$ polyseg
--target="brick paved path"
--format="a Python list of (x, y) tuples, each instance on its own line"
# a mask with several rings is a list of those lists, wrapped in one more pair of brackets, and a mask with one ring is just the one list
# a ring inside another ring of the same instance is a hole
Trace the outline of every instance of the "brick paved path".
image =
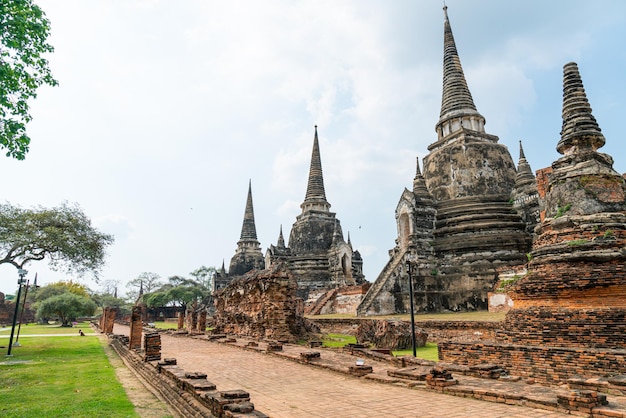
[[(242, 389), (249, 392), (256, 409), (272, 417), (360, 417), (426, 417), (498, 417), (515, 418), (564, 417), (569, 415), (511, 405), (499, 404), (440, 394), (424, 390), (412, 389), (360, 379), (330, 371), (300, 364), (279, 357), (246, 350), (222, 344), (184, 337), (174, 337), (162, 334), (162, 357), (174, 357), (181, 368), (191, 372), (195, 371), (207, 373), (209, 380), (217, 385), (218, 390)], [(116, 325), (115, 333), (128, 334), (128, 328)]]

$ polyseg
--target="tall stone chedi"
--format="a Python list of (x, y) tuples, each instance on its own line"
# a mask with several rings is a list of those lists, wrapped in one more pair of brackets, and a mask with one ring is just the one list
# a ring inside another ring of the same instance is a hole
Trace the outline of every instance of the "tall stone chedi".
[(440, 361), (468, 365), (491, 363), (498, 364), (512, 374), (530, 378), (540, 383), (582, 385), (593, 389), (623, 384), (626, 366), (626, 180), (612, 168), (613, 160), (609, 155), (597, 151), (606, 141), (591, 111), (577, 66), (573, 62), (564, 66), (563, 123), (557, 151), (563, 155), (547, 169), (539, 170), (538, 187), (545, 209), (531, 253), (532, 258), (528, 265), (528, 273), (515, 282), (509, 293), (513, 301), (513, 309), (507, 313), (502, 330), (497, 333), (495, 343), (481, 341), (473, 342), (445, 341), (439, 345)]
[(409, 304), (408, 282), (409, 262), (414, 283), (416, 311), (470, 310), (487, 308), (487, 292), (491, 290), (496, 280), (495, 268), (524, 263), (532, 240), (520, 215), (511, 207), (510, 198), (517, 179), (515, 165), (506, 147), (498, 143), (498, 137), (485, 132), (485, 118), (477, 111), (463, 73), (447, 13), (444, 6), (443, 92), (440, 118), (436, 126), (437, 140), (428, 147), (430, 153), (423, 159), (423, 176), (419, 171), (419, 162), (412, 192), (405, 189), (396, 210), (398, 234), (395, 248), (390, 251), (390, 259), (357, 310), (360, 315), (407, 312)]
[(326, 198), (317, 130), (316, 125), (306, 195), (301, 207), (302, 211), (296, 218), (290, 233), (288, 247), (285, 247), (281, 228), (277, 245), (270, 247), (266, 254), (266, 267), (269, 268), (277, 262), (287, 263), (298, 283), (298, 295), (306, 301), (312, 292), (321, 291), (340, 286), (360, 284), (364, 282), (362, 270), (362, 259), (358, 251), (353, 251), (350, 241), (345, 242), (340, 223), (335, 214), (329, 210), (331, 206)]
[(613, 160), (609, 155), (597, 151), (605, 144), (605, 139), (591, 111), (576, 63), (569, 63), (564, 66), (563, 106), (563, 124), (557, 150), (562, 155), (547, 171), (547, 184), (539, 188), (545, 190), (545, 215), (532, 250), (528, 274), (513, 287), (511, 294), (515, 308), (507, 314), (505, 334), (509, 342), (542, 345), (563, 345), (581, 347), (626, 348), (626, 183), (623, 177), (612, 168)]
[(238, 276), (242, 275), (252, 270), (260, 270), (265, 268), (265, 262), (257, 236), (254, 215), (251, 187), (251, 180), (249, 186), (243, 223), (240, 238), (237, 244), (237, 248), (235, 254), (231, 259), (228, 274), (229, 277)]

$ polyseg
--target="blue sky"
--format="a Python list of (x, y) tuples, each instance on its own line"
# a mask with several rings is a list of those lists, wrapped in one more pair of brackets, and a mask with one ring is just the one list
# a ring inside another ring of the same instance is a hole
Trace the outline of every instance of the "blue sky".
[[(362, 0), (322, 1), (109, 1), (39, 0), (52, 24), (50, 67), (61, 85), (42, 89), (32, 105), (31, 149), (25, 161), (1, 160), (2, 200), (25, 207), (58, 205), (65, 201), (78, 203), (100, 230), (116, 235), (101, 280), (119, 281), (120, 287), (143, 272), (155, 272), (165, 279), (172, 275), (185, 275), (203, 265), (218, 267), (233, 256), (242, 226), (248, 182), (251, 178), (258, 238), (264, 250), (277, 241), (280, 224), (287, 238), (305, 195), (314, 124), (318, 126), (326, 195), (352, 244), (363, 256), (366, 279), (373, 281), (387, 261), (397, 235), (393, 211), (404, 188), (412, 186), (416, 156), (423, 158), (434, 140), (441, 102), (443, 18), (442, 1)], [(486, 118), (486, 132), (500, 137), (517, 163), (519, 139), (533, 171), (548, 166), (560, 156), (555, 150), (561, 126), (562, 65), (577, 61), (590, 103), (607, 141), (602, 151), (613, 156), (617, 172), (626, 172), (626, 153), (621, 122), (626, 104), (625, 62), (626, 3), (621, 1), (546, 1), (447, 0), (448, 12), (467, 81), (479, 112)], [(31, 280), (37, 271), (40, 283), (77, 278), (48, 270), (45, 261), (27, 266)], [(12, 265), (0, 265), (0, 292), (13, 293), (18, 276)], [(99, 287), (87, 276), (81, 280), (95, 290)]]

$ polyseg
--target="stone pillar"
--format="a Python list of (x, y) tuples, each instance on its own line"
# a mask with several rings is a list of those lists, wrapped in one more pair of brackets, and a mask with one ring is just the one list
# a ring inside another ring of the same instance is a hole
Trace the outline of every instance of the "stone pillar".
[(103, 313), (101, 329), (103, 333), (108, 334), (112, 334), (115, 320), (117, 315), (117, 308), (107, 307)]
[(161, 339), (159, 333), (150, 333), (145, 335), (144, 340), (144, 361), (157, 361), (161, 360)]
[(142, 310), (140, 306), (133, 306), (131, 316), (130, 329), (129, 348), (132, 350), (141, 348), (142, 328)]
[(103, 308), (103, 312), (99, 322), (99, 327), (102, 333), (103, 331), (104, 333), (104, 329), (106, 318), (108, 307), (104, 307), (106, 308)]
[(208, 311), (204, 310), (199, 313), (199, 315), (197, 329), (200, 333), (205, 333), (206, 331), (207, 312)]
[(195, 310), (191, 311), (190, 317), (189, 332), (192, 332), (196, 330), (198, 326), (198, 314), (196, 310), (194, 309)]
[(180, 311), (179, 313), (178, 311), (178, 320), (177, 329), (180, 330), (183, 328), (184, 328), (185, 318), (185, 313), (184, 311)]

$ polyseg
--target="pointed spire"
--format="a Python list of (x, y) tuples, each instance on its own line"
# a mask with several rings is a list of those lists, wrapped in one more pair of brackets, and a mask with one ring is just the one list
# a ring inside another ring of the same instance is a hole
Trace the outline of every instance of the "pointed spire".
[(520, 139), (519, 143), (520, 147), (520, 153), (515, 184), (515, 189), (525, 185), (530, 184), (535, 184), (535, 177), (530, 166), (525, 157), (522, 145), (522, 141)]
[(413, 193), (418, 197), (426, 198), (430, 198), (430, 195), (426, 186), (425, 180), (420, 170), (419, 157), (416, 157), (416, 174), (413, 183)]
[(317, 210), (326, 211), (330, 208), (330, 204), (326, 201), (321, 161), (317, 129), (317, 125), (315, 125), (315, 130), (313, 147), (309, 174), (306, 194), (304, 202), (301, 205), (303, 212), (313, 209)]
[(225, 265), (224, 259), (223, 258), (222, 264), (220, 270), (220, 274), (226, 274)]
[(562, 154), (567, 155), (574, 153), (580, 150), (594, 151), (602, 147), (605, 143), (605, 139), (597, 122), (592, 114), (592, 110), (588, 102), (580, 74), (576, 63), (570, 62), (564, 66), (563, 85), (563, 104), (562, 115), (563, 121), (561, 133), (561, 139), (557, 146), (557, 151)]
[(244, 218), (240, 238), (240, 240), (252, 240), (256, 241), (257, 238), (254, 215), (253, 205), (251, 189), (251, 181), (250, 179)]
[[(444, 46), (443, 69), (443, 84), (442, 101), (439, 121), (436, 128), (439, 133), (439, 137), (445, 136), (450, 133), (457, 131), (464, 127), (478, 131), (484, 131), (484, 117), (478, 113), (464, 75), (448, 16), (447, 11), (447, 6), (444, 5)], [(452, 119), (455, 119), (459, 122), (453, 126), (448, 126), (444, 130), (442, 126)]]
[(277, 247), (280, 248), (285, 248), (285, 244), (283, 235), (282, 226), (281, 224), (280, 226), (280, 230), (278, 239), (277, 243)]
[(347, 240), (347, 244), (351, 246), (350, 232), (348, 230)]

